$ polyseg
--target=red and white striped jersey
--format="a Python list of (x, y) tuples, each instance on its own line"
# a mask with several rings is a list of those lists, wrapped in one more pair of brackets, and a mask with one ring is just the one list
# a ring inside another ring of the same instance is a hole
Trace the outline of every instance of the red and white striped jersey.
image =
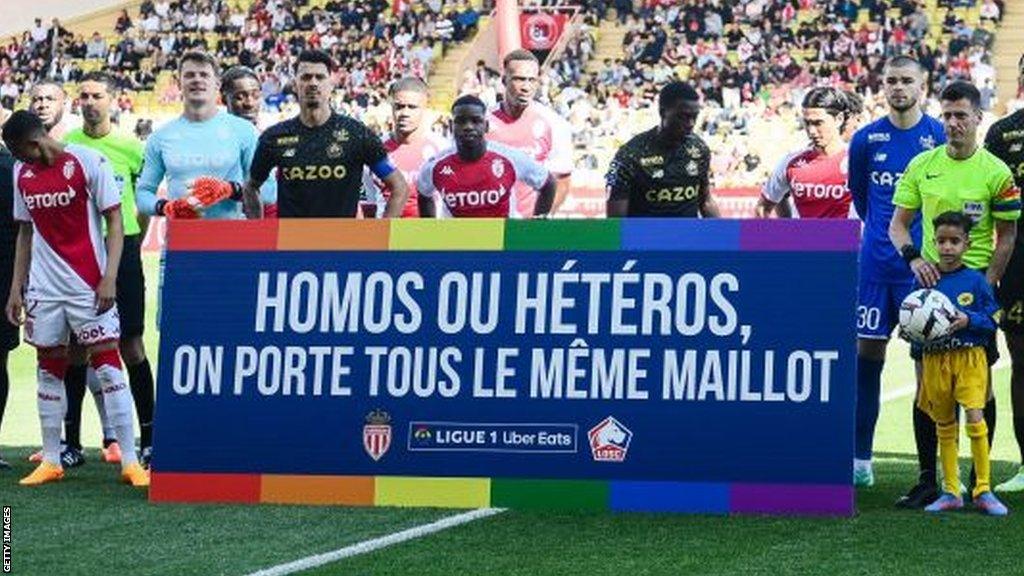
[[(399, 143), (391, 136), (383, 144), (393, 165), (402, 172), (409, 186), (409, 197), (402, 214), (402, 218), (411, 217), (418, 217), (419, 213), (416, 183), (417, 176), (424, 163), (438, 153), (450, 147), (450, 143), (445, 139), (432, 133), (423, 137), (414, 139), (404, 143)], [(364, 188), (367, 194), (367, 201), (375, 205), (375, 215), (382, 218), (391, 192), (383, 182), (374, 176), (370, 170), (364, 169)]]
[[(552, 109), (538, 102), (533, 102), (527, 107), (519, 118), (512, 117), (499, 108), (491, 112), (488, 117), (489, 126), (488, 139), (525, 153), (536, 161), (541, 163), (554, 175), (558, 177), (572, 174), (573, 168), (572, 126)], [(523, 214), (532, 214), (536, 203), (536, 191), (521, 184), (515, 190), (519, 212)]]
[(782, 202), (788, 193), (792, 196), (799, 218), (848, 218), (852, 216), (852, 197), (847, 186), (848, 156), (846, 149), (830, 156), (812, 147), (785, 157), (776, 168), (763, 190), (763, 196), (775, 203)]
[(14, 192), (13, 213), (15, 220), (32, 223), (34, 231), (27, 297), (38, 300), (60, 300), (93, 298), (106, 267), (106, 247), (104, 242), (102, 213), (120, 206), (120, 192), (112, 170), (106, 158), (94, 150), (76, 145), (67, 145), (63, 153), (54, 158), (52, 165), (17, 163), (14, 168)]
[(436, 192), (440, 217), (485, 217), (508, 218), (530, 217), (534, 212), (522, 213), (513, 196), (513, 190), (517, 182), (534, 190), (541, 188), (549, 177), (548, 169), (521, 152), (493, 142), (488, 142), (486, 151), (480, 159), (468, 163), (459, 157), (454, 147), (447, 149), (430, 160), (421, 169), (417, 182), (418, 194), (425, 197), (432, 197)]

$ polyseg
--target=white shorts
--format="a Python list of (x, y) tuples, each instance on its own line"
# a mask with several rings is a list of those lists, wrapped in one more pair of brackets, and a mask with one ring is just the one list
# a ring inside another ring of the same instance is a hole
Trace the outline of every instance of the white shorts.
[(120, 321), (116, 305), (102, 314), (97, 314), (94, 303), (90, 300), (44, 301), (28, 299), (26, 303), (26, 318), (24, 328), (25, 341), (38, 348), (52, 348), (68, 345), (69, 334), (73, 332), (78, 343), (84, 346), (91, 346), (120, 339)]

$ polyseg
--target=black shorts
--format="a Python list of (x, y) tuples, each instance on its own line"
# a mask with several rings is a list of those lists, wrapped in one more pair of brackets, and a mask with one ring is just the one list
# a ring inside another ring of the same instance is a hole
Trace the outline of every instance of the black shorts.
[(1005, 332), (1016, 334), (1024, 334), (1024, 245), (1018, 242), (996, 292), (997, 299), (1002, 309), (1000, 326)]
[[(9, 323), (6, 318), (6, 314), (0, 314), (0, 347), (0, 351), (7, 352), (11, 351), (18, 347), (20, 340), (20, 332), (19, 327)], [(0, 300), (6, 305), (13, 275), (13, 269), (14, 265), (13, 260), (8, 261), (0, 260)]]
[(142, 336), (144, 332), (145, 314), (145, 284), (141, 256), (141, 235), (124, 236), (124, 248), (119, 267), (117, 282), (117, 304), (120, 320), (121, 338)]

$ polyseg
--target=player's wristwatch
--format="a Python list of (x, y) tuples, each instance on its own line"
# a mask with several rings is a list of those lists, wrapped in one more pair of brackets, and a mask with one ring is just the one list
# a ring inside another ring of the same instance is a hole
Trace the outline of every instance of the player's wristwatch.
[(904, 261), (909, 265), (914, 260), (921, 257), (920, 251), (913, 243), (907, 243), (901, 247), (899, 251)]

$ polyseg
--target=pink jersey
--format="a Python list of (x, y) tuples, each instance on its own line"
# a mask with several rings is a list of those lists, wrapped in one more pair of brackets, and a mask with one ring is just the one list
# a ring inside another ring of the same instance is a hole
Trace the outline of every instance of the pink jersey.
[[(419, 216), (416, 179), (420, 169), (424, 163), (439, 152), (449, 147), (448, 141), (434, 134), (428, 134), (427, 136), (411, 140), (403, 144), (398, 143), (392, 136), (386, 139), (383, 144), (393, 165), (402, 172), (409, 186), (409, 197), (402, 214), (402, 218)], [(383, 216), (387, 202), (390, 197), (390, 190), (367, 169), (364, 169), (364, 188), (367, 193), (367, 201), (375, 205), (375, 215), (379, 217)]]
[(14, 170), (14, 190), (13, 215), (15, 220), (32, 223), (34, 230), (27, 297), (36, 300), (64, 300), (93, 298), (107, 265), (101, 214), (120, 205), (120, 191), (108, 161), (95, 150), (75, 145), (67, 145), (64, 152), (55, 158), (52, 165), (16, 163)]
[(792, 195), (797, 214), (802, 218), (851, 218), (852, 197), (847, 187), (848, 158), (846, 149), (830, 156), (812, 148), (809, 148), (788, 156), (780, 163), (764, 188), (763, 195), (774, 203), (779, 203), (785, 200), (787, 195)]
[(523, 216), (532, 216), (533, 212), (524, 215), (513, 200), (512, 191), (517, 182), (536, 190), (542, 187), (550, 176), (548, 170), (521, 152), (488, 141), (486, 153), (477, 161), (467, 162), (461, 159), (454, 148), (449, 148), (428, 161), (421, 170), (417, 182), (418, 194), (425, 197), (432, 197), (437, 194), (440, 206), (439, 215), (443, 217), (472, 217), (517, 218)]
[[(537, 102), (533, 102), (525, 110), (519, 118), (513, 118), (500, 108), (491, 112), (488, 118), (489, 126), (488, 139), (525, 153), (548, 169), (550, 173), (558, 177), (570, 175), (573, 170), (573, 150), (571, 125), (550, 108)], [(536, 191), (520, 184), (515, 190), (519, 212), (532, 215), (536, 201)]]

